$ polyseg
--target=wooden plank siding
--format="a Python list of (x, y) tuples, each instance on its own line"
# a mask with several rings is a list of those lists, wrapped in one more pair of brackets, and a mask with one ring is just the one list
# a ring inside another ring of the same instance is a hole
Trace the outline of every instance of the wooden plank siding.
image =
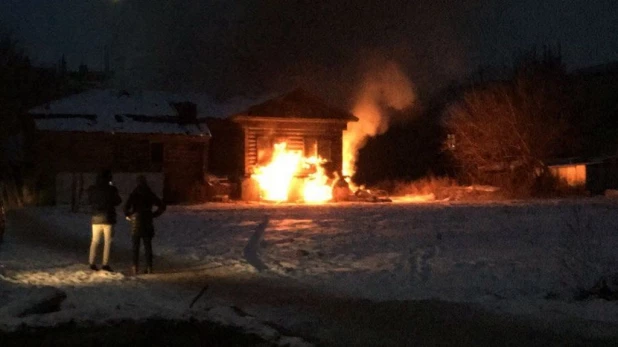
[(330, 145), (331, 149), (329, 158), (332, 162), (335, 170), (341, 170), (342, 162), (342, 133), (346, 126), (345, 122), (293, 121), (245, 121), (241, 123), (243, 128), (245, 149), (244, 168), (245, 175), (250, 175), (253, 168), (258, 162), (258, 139), (261, 137), (270, 138), (273, 144), (278, 142), (285, 141), (289, 150), (298, 150), (304, 152), (307, 139), (314, 139), (330, 141)]

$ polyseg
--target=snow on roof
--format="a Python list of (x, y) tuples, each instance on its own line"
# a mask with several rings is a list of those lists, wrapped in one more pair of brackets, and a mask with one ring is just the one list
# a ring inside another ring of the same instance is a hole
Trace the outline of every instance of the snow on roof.
[[(64, 98), (29, 110), (29, 114), (33, 115), (37, 129), (55, 131), (115, 132), (126, 133), (149, 133), (182, 134), (197, 136), (211, 136), (210, 132), (206, 124), (206, 118), (223, 118), (243, 110), (262, 99), (240, 98), (231, 99), (226, 102), (216, 102), (207, 95), (197, 93), (177, 94), (159, 91), (140, 91), (132, 93), (126, 91), (110, 89), (96, 89)], [(175, 103), (190, 102), (196, 104), (196, 122), (181, 122)]]

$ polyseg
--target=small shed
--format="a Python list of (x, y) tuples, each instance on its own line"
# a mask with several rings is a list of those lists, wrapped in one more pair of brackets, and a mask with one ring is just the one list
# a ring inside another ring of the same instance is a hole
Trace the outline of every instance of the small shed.
[(553, 176), (557, 178), (564, 184), (570, 187), (584, 187), (586, 184), (587, 163), (570, 163), (568, 164), (562, 164), (550, 165), (549, 169)]
[(565, 184), (570, 187), (581, 187), (592, 194), (602, 194), (609, 189), (618, 189), (618, 157), (605, 157), (587, 160), (579, 159), (570, 159), (552, 162), (549, 166), (550, 172)]
[[(199, 116), (196, 104), (185, 97), (164, 92), (142, 91), (133, 93), (121, 90), (103, 89), (84, 92), (31, 109), (29, 113), (34, 122), (33, 161), (39, 174), (40, 185), (54, 187), (58, 174), (66, 178), (66, 173), (94, 173), (106, 168), (115, 173), (161, 173), (163, 199), (170, 203), (195, 201), (201, 199), (200, 188), (203, 184), (207, 163), (208, 146), (211, 135), (204, 118)], [(62, 195), (54, 191), (53, 196)]]

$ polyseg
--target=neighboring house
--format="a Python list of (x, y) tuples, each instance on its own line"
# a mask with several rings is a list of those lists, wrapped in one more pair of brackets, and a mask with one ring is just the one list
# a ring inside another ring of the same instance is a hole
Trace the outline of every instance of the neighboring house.
[(168, 203), (200, 200), (199, 187), (202, 183), (207, 166), (208, 145), (211, 134), (203, 118), (199, 116), (196, 105), (183, 97), (163, 92), (145, 92), (133, 93), (115, 90), (92, 90), (31, 109), (29, 113), (34, 122), (33, 160), (41, 177), (43, 186), (55, 186), (56, 176), (63, 173), (93, 173), (107, 168), (116, 173), (161, 173), (163, 182), (162, 195)]

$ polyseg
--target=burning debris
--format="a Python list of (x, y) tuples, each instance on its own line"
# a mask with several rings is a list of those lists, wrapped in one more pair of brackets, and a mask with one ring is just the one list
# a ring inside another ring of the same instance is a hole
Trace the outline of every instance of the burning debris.
[(351, 201), (374, 202), (392, 202), (387, 192), (383, 190), (375, 190), (365, 189), (364, 187), (360, 187), (355, 191), (354, 196), (350, 199)]
[(350, 188), (349, 177), (347, 176), (342, 176), (336, 175), (333, 185), (333, 201), (351, 201), (374, 202), (392, 202), (388, 193), (384, 190), (373, 190), (367, 189), (363, 186)]
[(251, 178), (257, 182), (260, 200), (264, 201), (281, 202), (287, 201), (296, 202), (316, 203), (348, 201), (383, 202), (391, 202), (386, 191), (373, 191), (360, 187), (352, 188), (348, 176), (342, 176), (336, 170), (329, 174), (325, 168), (328, 161), (318, 156), (304, 157), (300, 150), (289, 150), (285, 142), (275, 143), (271, 161), (264, 165), (255, 167)]

